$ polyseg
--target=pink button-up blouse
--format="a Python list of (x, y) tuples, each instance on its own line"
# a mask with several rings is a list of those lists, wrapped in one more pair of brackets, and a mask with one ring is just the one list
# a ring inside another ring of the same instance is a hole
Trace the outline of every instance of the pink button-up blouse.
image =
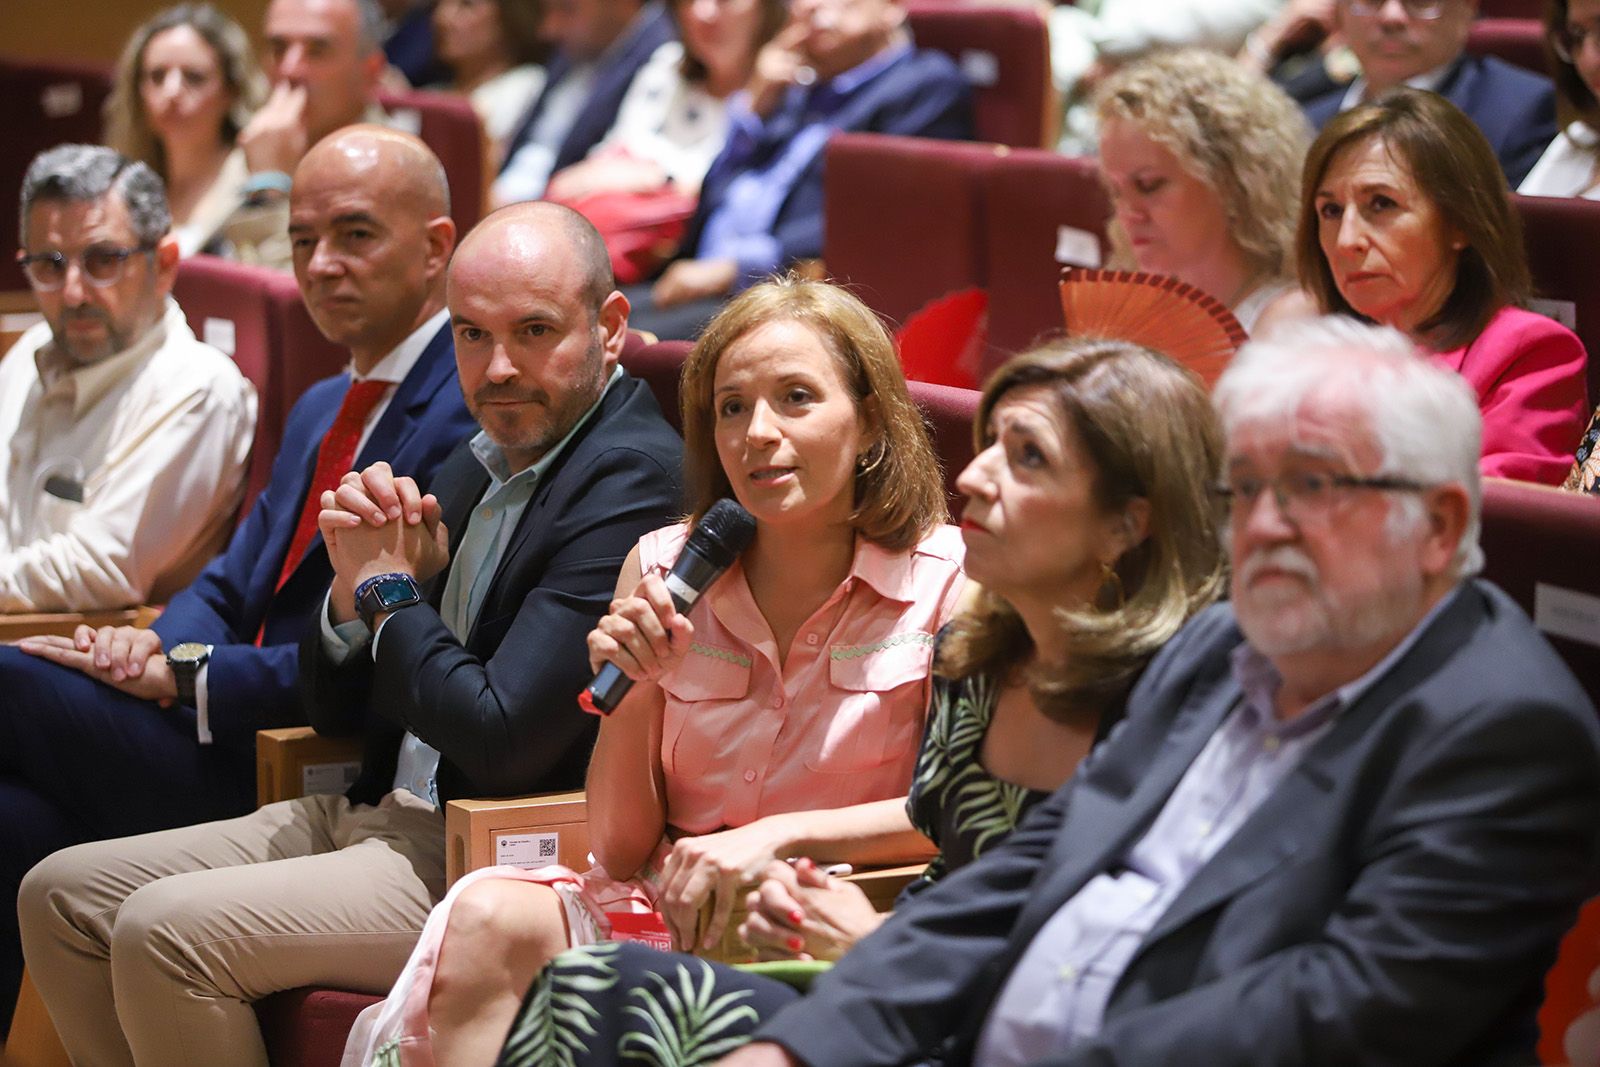
[[(665, 700), (662, 748), (669, 825), (696, 835), (782, 812), (840, 807), (904, 795), (909, 787), (928, 703), (934, 636), (951, 615), (964, 583), (964, 545), (956, 528), (942, 525), (908, 552), (892, 552), (858, 538), (850, 574), (797, 632), (785, 662), (780, 663), (775, 638), (754, 601), (738, 562), (688, 612), (696, 631), (687, 658), (660, 680)], [(641, 570), (665, 575), (681, 551), (687, 528), (679, 524), (646, 535), (640, 542)]]

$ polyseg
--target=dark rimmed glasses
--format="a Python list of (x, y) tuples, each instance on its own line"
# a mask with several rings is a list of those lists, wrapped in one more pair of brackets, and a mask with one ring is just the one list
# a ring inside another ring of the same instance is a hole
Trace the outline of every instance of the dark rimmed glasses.
[(1270, 492), (1281, 513), (1295, 523), (1326, 514), (1343, 493), (1355, 491), (1424, 492), (1432, 486), (1409, 479), (1393, 476), (1361, 476), (1315, 472), (1293, 472), (1270, 479), (1246, 476), (1234, 477), (1212, 487), (1212, 491), (1234, 515), (1250, 514), (1263, 492)]

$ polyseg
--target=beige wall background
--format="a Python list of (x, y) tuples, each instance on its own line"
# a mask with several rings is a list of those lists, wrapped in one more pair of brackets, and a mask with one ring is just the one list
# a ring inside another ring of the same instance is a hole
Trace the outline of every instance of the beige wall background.
[[(0, 0), (0, 53), (25, 57), (76, 59), (112, 64), (131, 31), (149, 16), (177, 0)], [(253, 38), (257, 37), (267, 0), (210, 0), (215, 6), (233, 16)]]

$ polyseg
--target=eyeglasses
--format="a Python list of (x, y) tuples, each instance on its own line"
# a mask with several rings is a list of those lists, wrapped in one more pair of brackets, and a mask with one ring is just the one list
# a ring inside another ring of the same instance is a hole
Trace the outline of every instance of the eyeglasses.
[(127, 259), (135, 255), (154, 252), (156, 245), (149, 243), (130, 248), (107, 245), (94, 245), (73, 256), (57, 251), (45, 252), (25, 255), (19, 252), (17, 261), (33, 285), (41, 291), (56, 291), (64, 286), (70, 262), (74, 259), (78, 261), (84, 275), (93, 286), (106, 287), (116, 284), (124, 273)]
[(1236, 477), (1213, 487), (1213, 492), (1236, 517), (1252, 512), (1262, 493), (1270, 491), (1280, 512), (1295, 523), (1327, 513), (1341, 493), (1360, 490), (1377, 491), (1422, 492), (1431, 487), (1412, 480), (1390, 476), (1367, 477), (1309, 472), (1283, 474), (1276, 478)]
[(1587, 27), (1571, 25), (1552, 31), (1548, 36), (1552, 49), (1561, 61), (1573, 65), (1587, 43), (1594, 43), (1600, 39), (1600, 25), (1592, 24)]
[[(1436, 20), (1441, 17), (1450, 5), (1450, 0), (1400, 0), (1401, 6), (1410, 17), (1426, 21)], [(1371, 17), (1377, 15), (1389, 0), (1345, 0), (1348, 11), (1352, 14), (1361, 17)]]

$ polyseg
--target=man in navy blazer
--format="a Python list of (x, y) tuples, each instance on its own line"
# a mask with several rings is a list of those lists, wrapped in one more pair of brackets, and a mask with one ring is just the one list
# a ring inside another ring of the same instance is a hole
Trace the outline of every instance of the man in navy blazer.
[(1437, 92), (1453, 102), (1479, 126), (1494, 149), (1512, 190), (1520, 184), (1557, 133), (1554, 90), (1549, 78), (1518, 68), (1497, 58), (1464, 54), (1467, 37), (1478, 7), (1478, 0), (1339, 0), (1338, 24), (1364, 72), (1352, 85), (1336, 87), (1308, 100), (1303, 106), (1308, 118), (1318, 130), (1337, 114), (1402, 84)]
[[(269, 482), (226, 547), (191, 585), (176, 595), (150, 630), (80, 628), (76, 639), (36, 639), (0, 649), (0, 914), (0, 1003), (11, 1004), (21, 966), (11, 902), (24, 872), (46, 854), (78, 840), (130, 834), (245, 813), (255, 802), (254, 743), (257, 729), (305, 723), (295, 689), (299, 639), (312, 626), (333, 574), (321, 536), (313, 536), (295, 561), (284, 564), (307, 500), (318, 453), (352, 382), (349, 373), (313, 384), (290, 412)], [(456, 377), (452, 340), (443, 309), (444, 268), (455, 239), (438, 162), (420, 140), (367, 127), (353, 127), (322, 142), (299, 168), (293, 202), (298, 280), (315, 323), (331, 339), (349, 346), (356, 375), (395, 382), (365, 422), (358, 463), (387, 462), (426, 478), (473, 428)], [(165, 655), (181, 644), (209, 648), (192, 697), (181, 698)]]
[(347, 797), (304, 797), (272, 804), (242, 818), (67, 849), (41, 862), (25, 881), (19, 906), (30, 970), (75, 1063), (267, 1063), (250, 1002), (283, 989), (320, 983), (380, 993), (390, 987), (445, 884), (443, 800), (462, 795), (498, 795), (580, 786), (597, 726), (577, 701), (591, 674), (584, 640), (611, 600), (619, 569), (638, 538), (678, 515), (681, 445), (646, 385), (616, 366), (627, 332), (627, 302), (614, 288), (604, 242), (583, 217), (562, 206), (538, 202), (500, 210), (467, 236), (450, 267), (448, 294), (461, 385), (482, 430), (445, 462), (434, 479), (437, 497), (383, 463), (349, 474), (322, 498), (320, 525), (335, 571), (323, 619), (302, 640), (300, 678), (318, 731), (367, 736), (363, 774)]
[(636, 74), (660, 45), (675, 37), (674, 29), (661, 0), (552, 0), (544, 6), (540, 37), (560, 45), (547, 67), (547, 82), (507, 139), (503, 165), (491, 191), (495, 202), (502, 205), (541, 198), (551, 175), (585, 158), (610, 130)]
[(1246, 347), (1215, 390), (1229, 441), (1223, 486), (1231, 503), (1232, 601), (1204, 612), (1158, 655), (1135, 690), (1119, 730), (1003, 844), (906, 905), (723, 1066), (804, 1063), (820, 1067), (923, 1062), (1073, 1065), (1523, 1064), (1533, 1062), (1543, 978), (1580, 904), (1600, 887), (1600, 730), (1591, 704), (1554, 652), (1504, 593), (1469, 577), (1477, 567), (1479, 421), (1471, 392), (1452, 374), (1427, 365), (1395, 331), (1326, 319)]
[(731, 100), (729, 140), (703, 180), (698, 206), (685, 235), (681, 258), (668, 266), (656, 283), (628, 287), (635, 326), (663, 338), (693, 339), (729, 295), (799, 261), (823, 255), (823, 160), (827, 138), (835, 131), (872, 132), (958, 140), (974, 136), (970, 87), (953, 61), (941, 53), (916, 49), (905, 27), (905, 10), (894, 0), (794, 0), (787, 26), (762, 50), (748, 89)]

